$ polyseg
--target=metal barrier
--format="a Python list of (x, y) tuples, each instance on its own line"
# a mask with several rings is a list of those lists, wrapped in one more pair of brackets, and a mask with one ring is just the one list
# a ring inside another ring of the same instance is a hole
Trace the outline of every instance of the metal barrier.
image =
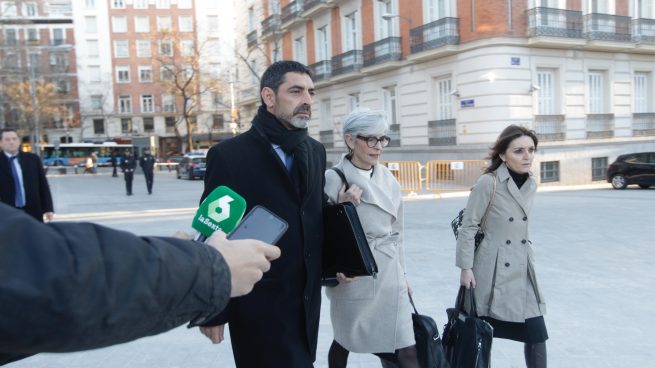
[(463, 191), (468, 191), (472, 187), (483, 172), (483, 170), (489, 163), (485, 160), (437, 160), (433, 161), (428, 161), (425, 166), (425, 189), (429, 191), (440, 193), (446, 192)]
[(176, 170), (176, 168), (179, 164), (180, 163), (176, 163), (158, 162), (160, 163), (155, 163), (155, 167), (159, 167), (159, 171), (163, 171), (164, 166), (168, 167), (168, 171), (170, 172), (174, 170)]
[(403, 192), (415, 193), (421, 191), (422, 187), (421, 171), (423, 167), (418, 161), (383, 161), (382, 164), (388, 167), (390, 171), (398, 181)]

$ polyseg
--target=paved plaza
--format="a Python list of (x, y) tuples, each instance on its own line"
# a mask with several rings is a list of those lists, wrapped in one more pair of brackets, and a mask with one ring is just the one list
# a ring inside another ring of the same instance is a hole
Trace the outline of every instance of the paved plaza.
[[(655, 191), (630, 188), (619, 192), (602, 183), (594, 189), (541, 191), (537, 194), (532, 216), (531, 237), (536, 247), (538, 277), (548, 305), (546, 320), (550, 337), (547, 345), (549, 366), (579, 368), (652, 367), (655, 347), (649, 328), (655, 325), (655, 288), (653, 226)], [(177, 229), (188, 231), (203, 188), (203, 182), (176, 180), (173, 172), (156, 171), (153, 194), (148, 196), (143, 175), (135, 175), (133, 197), (126, 196), (123, 177), (115, 178), (103, 171), (97, 175), (54, 175), (49, 177), (55, 203), (57, 221), (90, 221), (144, 235), (170, 235)], [(454, 303), (459, 281), (459, 271), (454, 265), (454, 239), (449, 222), (466, 203), (465, 195), (440, 199), (408, 199), (405, 204), (405, 245), (408, 276), (419, 312), (433, 316), (441, 330), (446, 320), (445, 310)], [(13, 368), (143, 368), (234, 367), (229, 338), (220, 345), (213, 345), (196, 329), (190, 330), (183, 326), (167, 333), (108, 348), (69, 354), (41, 354), (7, 366)], [(522, 344), (494, 339), (492, 367), (524, 367)], [(327, 368), (327, 351), (332, 340), (328, 303), (325, 297), (322, 309), (316, 368)], [(350, 354), (349, 367), (357, 368), (380, 367), (378, 362), (372, 355)]]

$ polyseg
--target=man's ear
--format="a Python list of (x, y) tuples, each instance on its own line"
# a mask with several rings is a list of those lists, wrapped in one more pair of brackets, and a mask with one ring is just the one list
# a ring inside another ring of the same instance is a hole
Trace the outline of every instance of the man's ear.
[(263, 100), (265, 105), (269, 108), (270, 108), (274, 107), (275, 103), (275, 92), (269, 87), (264, 87), (261, 92), (261, 96)]

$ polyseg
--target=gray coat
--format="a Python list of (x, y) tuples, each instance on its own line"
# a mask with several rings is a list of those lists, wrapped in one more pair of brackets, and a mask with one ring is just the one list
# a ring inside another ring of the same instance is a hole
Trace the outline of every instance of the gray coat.
[[(385, 166), (376, 164), (372, 178), (366, 178), (345, 158), (336, 166), (342, 170), (350, 184), (359, 186), (363, 191), (360, 204), (356, 208), (379, 270), (377, 278), (367, 277), (356, 278), (353, 282), (326, 289), (326, 293), (330, 301), (331, 318), (335, 340), (349, 351), (361, 353), (388, 352), (415, 344), (411, 316), (412, 312), (408, 297), (407, 283), (405, 278), (404, 255), (402, 236), (403, 227), (401, 190), (397, 181)], [(336, 203), (343, 182), (333, 170), (327, 170), (325, 190), (331, 203)]]
[[(510, 322), (522, 322), (526, 319), (543, 315), (545, 311), (545, 301), (537, 283), (534, 250), (528, 231), (530, 212), (536, 190), (536, 182), (531, 175), (519, 190), (506, 167), (503, 163), (496, 171), (496, 178), (490, 174), (482, 175), (478, 180), (469, 197), (457, 243), (456, 264), (461, 269), (472, 269), (477, 283), (475, 293), (478, 314)], [(494, 179), (498, 181), (495, 198), (486, 220), (485, 236), (477, 251), (474, 252), (474, 237), (492, 195)]]

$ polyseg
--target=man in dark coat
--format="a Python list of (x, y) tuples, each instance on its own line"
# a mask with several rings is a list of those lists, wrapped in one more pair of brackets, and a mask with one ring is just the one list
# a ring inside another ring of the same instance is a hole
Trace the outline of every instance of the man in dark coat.
[(132, 193), (132, 188), (134, 171), (136, 168), (136, 159), (129, 150), (126, 150), (124, 157), (121, 163), (121, 167), (124, 174), (124, 178), (126, 186), (126, 194), (131, 197)]
[(53, 222), (46, 225), (37, 222), (22, 212), (5, 205), (0, 204), (0, 337), (0, 365), (42, 352), (67, 352), (98, 348), (164, 332), (194, 319), (205, 319), (216, 315), (227, 305), (229, 298), (246, 294), (269, 268), (271, 261), (280, 256), (279, 248), (254, 240), (227, 241), (217, 232), (204, 244), (176, 238), (143, 237), (89, 223)]
[(34, 154), (19, 151), (20, 143), (16, 130), (9, 128), (1, 130), (0, 143), (3, 153), (0, 153), (0, 200), (8, 205), (22, 209), (36, 219), (42, 222), (44, 215), (49, 222), (53, 217), (53, 203), (50, 190), (40, 158)]
[(117, 152), (114, 150), (113, 150), (111, 155), (110, 160), (112, 167), (112, 177), (117, 177), (117, 163), (118, 159), (117, 156)]
[(144, 175), (148, 192), (148, 194), (152, 194), (152, 189), (154, 178), (154, 172), (155, 158), (151, 154), (149, 149), (145, 149), (143, 157), (140, 158), (140, 167), (142, 168)]
[(215, 343), (222, 341), (224, 324), (229, 322), (232, 347), (236, 364), (240, 368), (304, 368), (313, 366), (316, 352), (321, 296), (320, 282), (323, 235), (322, 209), (325, 202), (323, 193), (326, 156), (324, 146), (307, 135), (307, 126), (311, 118), (311, 107), (314, 91), (311, 73), (304, 65), (289, 60), (273, 63), (261, 78), (261, 91), (262, 103), (249, 131), (213, 146), (208, 153), (203, 199), (219, 185), (226, 185), (244, 197), (250, 210), (254, 205), (263, 205), (288, 222), (289, 228), (277, 244), (283, 254), (250, 295), (232, 300), (225, 311), (217, 318), (202, 325), (201, 331)]

